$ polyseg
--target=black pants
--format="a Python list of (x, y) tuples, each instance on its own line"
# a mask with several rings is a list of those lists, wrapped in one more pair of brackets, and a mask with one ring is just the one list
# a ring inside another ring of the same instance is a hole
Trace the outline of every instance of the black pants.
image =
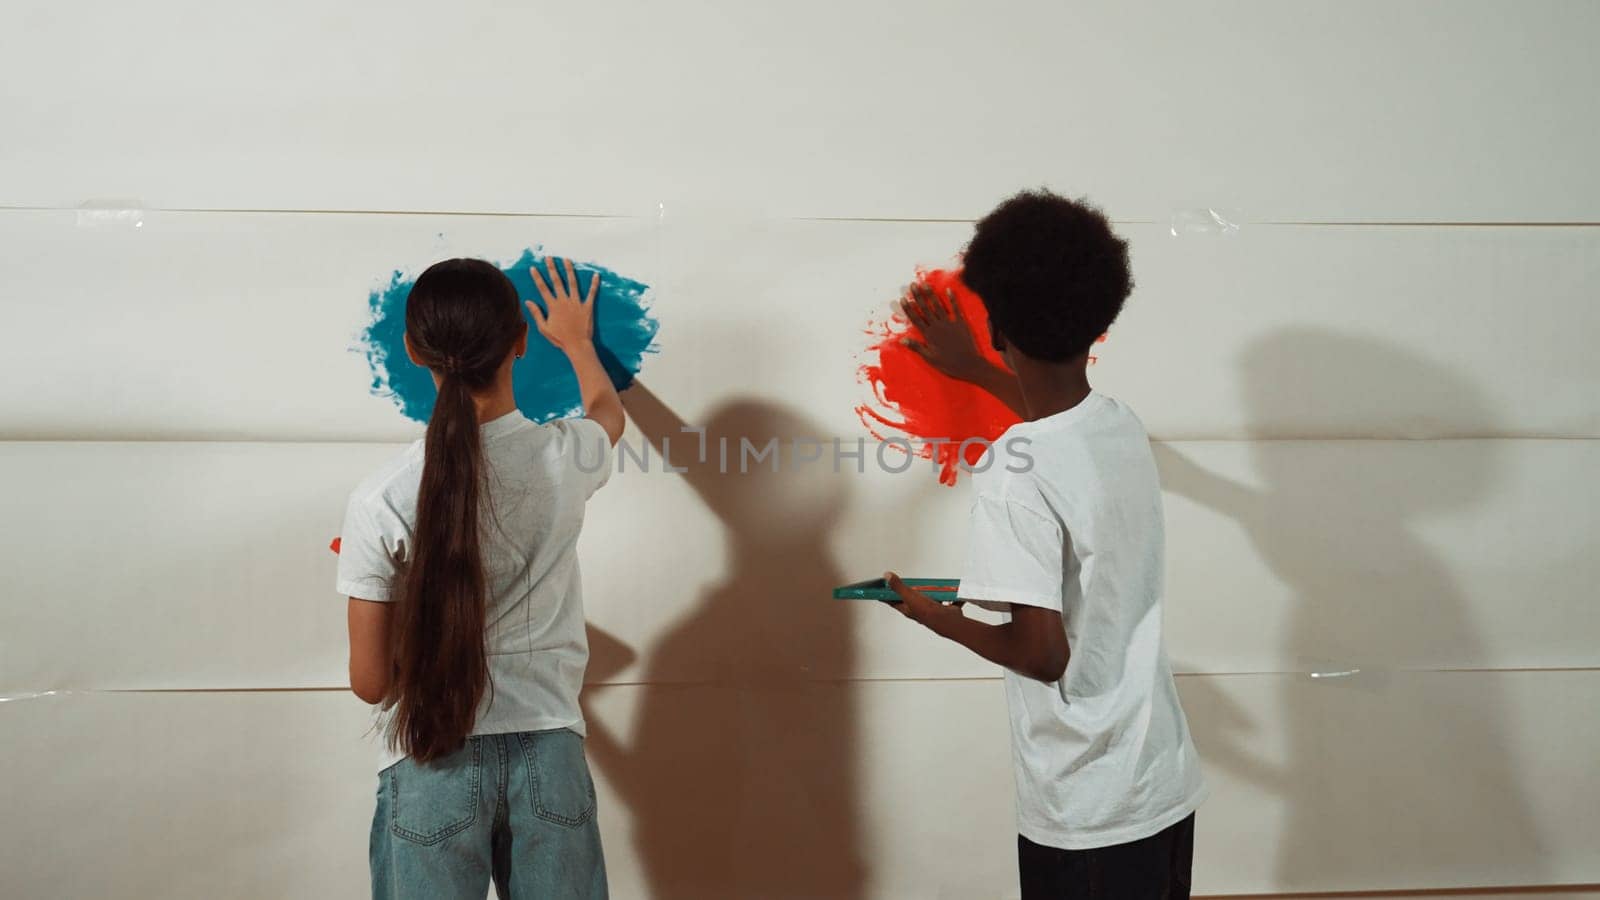
[(1018, 848), (1022, 900), (1189, 900), (1195, 819), (1194, 814), (1151, 837), (1123, 844), (1086, 850), (1068, 850), (1039, 845), (1019, 835)]

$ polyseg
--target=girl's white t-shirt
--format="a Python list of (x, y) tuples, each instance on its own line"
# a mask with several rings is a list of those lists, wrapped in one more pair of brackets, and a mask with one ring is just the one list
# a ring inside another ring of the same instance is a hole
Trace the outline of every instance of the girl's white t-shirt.
[(1019, 832), (1034, 843), (1066, 849), (1089, 849), (1131, 842), (1157, 833), (1193, 813), (1206, 794), (1202, 775), (1163, 645), (1164, 527), (1160, 482), (1145, 429), (1126, 405), (1093, 392), (1077, 406), (1050, 417), (1013, 426), (995, 443), (1009, 453), (990, 452), (974, 478), (975, 493), (960, 597), (1002, 611), (1018, 604), (1060, 611), (1069, 645), (1069, 663), (1059, 683), (1047, 684), (1006, 671), (1004, 679), (1010, 713)]
[[(516, 410), (481, 425), (486, 483), (481, 540), (488, 585), (488, 654), (492, 687), (478, 713), (474, 735), (568, 728), (584, 734), (584, 723), (578, 700), (588, 655), (576, 546), (587, 499), (607, 481), (612, 467), (611, 444), (602, 426), (586, 417), (538, 425)], [(411, 549), (425, 447), (418, 440), (397, 458), (361, 482), (350, 496), (341, 535), (336, 590), (344, 596), (388, 603), (391, 583)], [(380, 740), (383, 767), (400, 759)], [(387, 714), (379, 708), (377, 733), (381, 735)]]

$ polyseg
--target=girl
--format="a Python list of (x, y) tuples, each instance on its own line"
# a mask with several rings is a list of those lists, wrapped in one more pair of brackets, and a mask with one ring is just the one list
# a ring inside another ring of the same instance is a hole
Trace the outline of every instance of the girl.
[(582, 300), (572, 265), (548, 259), (549, 282), (532, 271), (547, 310), (527, 304), (541, 334), (569, 357), (579, 383), (585, 418), (536, 425), (517, 411), (512, 384), (512, 363), (527, 350), (528, 332), (513, 284), (499, 269), (481, 260), (455, 259), (434, 264), (418, 278), (407, 299), (405, 345), (411, 361), (430, 369), (439, 393), (424, 439), (360, 484), (349, 500), (340, 548), (337, 590), (349, 596), (350, 684), (361, 699), (379, 705), (388, 766), (381, 770), (370, 847), (373, 898), (484, 898), (491, 880), (500, 898), (604, 898), (607, 888), (578, 698), (588, 656), (575, 547), (587, 499), (608, 479), (612, 448), (624, 427), (623, 408), (593, 345), (593, 302), (600, 277), (594, 275)]

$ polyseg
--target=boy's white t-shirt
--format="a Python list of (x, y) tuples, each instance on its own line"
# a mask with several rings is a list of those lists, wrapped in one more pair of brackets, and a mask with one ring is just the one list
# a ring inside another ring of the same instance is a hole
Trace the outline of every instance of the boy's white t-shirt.
[[(558, 420), (541, 426), (515, 411), (480, 425), (487, 485), (480, 536), (488, 585), (488, 658), (493, 692), (487, 692), (472, 733), (486, 734), (567, 728), (584, 734), (584, 721), (577, 699), (589, 658), (576, 547), (587, 499), (608, 479), (612, 466), (611, 445), (604, 428), (590, 419)], [(361, 482), (350, 496), (341, 536), (336, 589), (340, 594), (365, 600), (390, 602), (390, 583), (410, 552), (425, 445), (418, 440), (397, 458)], [(400, 759), (383, 744), (383, 766)], [(379, 734), (387, 717), (378, 711)]]
[(975, 474), (970, 540), (959, 596), (990, 609), (1008, 610), (1017, 603), (1061, 612), (1071, 655), (1062, 680), (1048, 685), (1006, 670), (1004, 680), (1011, 720), (1019, 832), (1034, 843), (1066, 849), (1088, 849), (1126, 843), (1156, 834), (1192, 814), (1207, 793), (1163, 645), (1164, 527), (1160, 483), (1146, 430), (1130, 409), (1109, 397), (1093, 392), (1077, 407), (1008, 429), (988, 455), (988, 467)]

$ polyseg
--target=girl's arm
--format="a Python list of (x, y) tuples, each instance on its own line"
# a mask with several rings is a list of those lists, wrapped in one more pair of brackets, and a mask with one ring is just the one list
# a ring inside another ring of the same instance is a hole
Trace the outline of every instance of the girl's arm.
[[(586, 342), (575, 348), (564, 347), (577, 377), (586, 417), (596, 421), (606, 430), (610, 443), (614, 446), (620, 438), (625, 425), (624, 410), (617, 391), (602, 364), (593, 342)], [(597, 274), (593, 281), (600, 280)]]
[(580, 299), (577, 280), (571, 260), (546, 259), (549, 282), (535, 266), (530, 269), (534, 283), (545, 303), (544, 310), (531, 300), (526, 304), (540, 333), (569, 357), (579, 384), (581, 400), (586, 416), (604, 428), (613, 446), (620, 439), (625, 423), (624, 411), (616, 390), (600, 359), (593, 341), (594, 303), (600, 281), (599, 273), (592, 275), (586, 297)]
[(350, 597), (347, 614), (350, 646), (349, 673), (352, 691), (365, 702), (376, 705), (387, 697), (394, 665), (390, 658), (389, 632), (391, 616), (391, 604)]

